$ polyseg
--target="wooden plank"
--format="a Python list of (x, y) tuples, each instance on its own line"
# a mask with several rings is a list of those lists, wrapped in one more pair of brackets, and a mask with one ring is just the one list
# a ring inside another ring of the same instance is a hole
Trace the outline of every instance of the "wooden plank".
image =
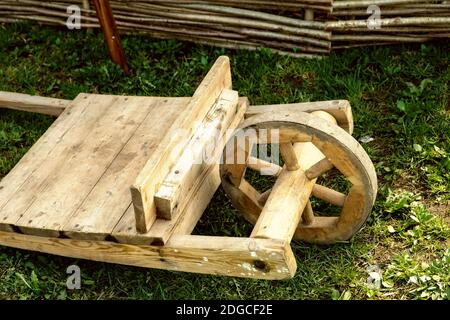
[(0, 91), (0, 108), (5, 108), (17, 110), (22, 111), (38, 113), (55, 116), (59, 116), (65, 109), (69, 104), (71, 100), (58, 99), (38, 96), (34, 96), (26, 94), (17, 93)]
[[(174, 227), (172, 234), (190, 234), (194, 229), (198, 221), (215, 193), (221, 182), (219, 171), (219, 165), (213, 167), (212, 173), (208, 173), (207, 178), (201, 183), (201, 187), (192, 200), (191, 206), (195, 206), (194, 203), (203, 204), (198, 208), (194, 209), (187, 208), (186, 212), (178, 219), (177, 223)], [(244, 115), (249, 105), (248, 99), (244, 97), (239, 98), (238, 110), (235, 118), (233, 122), (230, 126), (230, 128), (237, 128), (244, 117)], [(225, 137), (225, 141), (229, 140), (231, 132)]]
[(277, 110), (283, 112), (301, 111), (310, 113), (318, 110), (329, 112), (337, 121), (338, 125), (352, 135), (353, 129), (353, 118), (350, 103), (346, 100), (331, 100), (329, 101), (310, 102), (272, 105), (260, 105), (250, 106), (246, 114), (246, 118), (259, 114)]
[(31, 149), (16, 166), (1, 182), (5, 187), (0, 190), (0, 198), (3, 204), (0, 209), (0, 225), (13, 225), (23, 216), (26, 211), (40, 195), (41, 190), (45, 184), (48, 176), (53, 172), (58, 172), (65, 164), (69, 156), (78, 146), (82, 144), (88, 134), (95, 128), (97, 120), (105, 113), (116, 98), (112, 97), (104, 97), (103, 103), (99, 103), (94, 95), (79, 95)]
[[(119, 242), (126, 243), (131, 243), (148, 244), (153, 242), (162, 243), (166, 243), (173, 234), (178, 233), (184, 234), (190, 233), (203, 213), (220, 184), (219, 169), (218, 163), (207, 166), (197, 180), (195, 184), (188, 193), (187, 198), (192, 200), (187, 202), (185, 208), (180, 208), (180, 210), (173, 220), (157, 219), (151, 229), (146, 233), (139, 233), (135, 228), (135, 218), (132, 210), (128, 210), (114, 229), (112, 234)], [(238, 127), (243, 118), (248, 106), (248, 100), (240, 97), (236, 115), (228, 128), (234, 128)], [(218, 159), (223, 151), (216, 147), (214, 158)], [(228, 141), (232, 133), (228, 129), (224, 142)]]
[(120, 153), (86, 198), (82, 204), (65, 224), (62, 229), (67, 236), (76, 239), (83, 239), (104, 240), (111, 232), (131, 204), (131, 199), (129, 188), (152, 153), (161, 141), (161, 137), (168, 131), (171, 124), (188, 104), (191, 98), (163, 98), (129, 97), (131, 101), (136, 100), (137, 103), (142, 103), (142, 107), (149, 107), (147, 116)]
[[(56, 119), (49, 128), (34, 144), (15, 166), (0, 182), (0, 208), (9, 200), (30, 174), (36, 170), (48, 156), (49, 154), (55, 146), (57, 141), (67, 133), (78, 120), (78, 116), (86, 109), (90, 102), (85, 94), (80, 94), (73, 102), (68, 105), (66, 112)], [(77, 108), (73, 107), (77, 104)]]
[(296, 269), (296, 261), (290, 247), (286, 242), (267, 239), (257, 239), (182, 235), (173, 237), (166, 246), (144, 246), (120, 244), (112, 242), (98, 241), (89, 241), (31, 236), (9, 232), (0, 232), (0, 244), (21, 249), (29, 250), (75, 258), (150, 268), (154, 268), (178, 271), (263, 279), (283, 279), (292, 278)]
[(148, 114), (149, 108), (139, 99), (135, 100), (124, 97), (115, 97), (115, 102), (111, 107), (108, 99), (101, 95), (92, 98), (97, 100), (99, 104), (104, 104), (107, 110), (97, 121), (82, 143), (75, 145), (68, 145), (64, 162), (57, 171), (49, 172), (47, 177), (42, 183), (39, 189), (39, 194), (20, 219), (15, 223), (24, 233), (53, 236), (58, 235), (63, 226), (81, 204), (132, 136)]
[(155, 201), (157, 208), (159, 218), (172, 219), (176, 213), (176, 211), (185, 206), (185, 202), (190, 200), (187, 196), (188, 192), (192, 187), (199, 176), (210, 163), (218, 163), (220, 156), (214, 159), (214, 147), (223, 150), (226, 141), (221, 141), (222, 137), (225, 133), (236, 114), (238, 101), (238, 95), (237, 91), (227, 90), (223, 90), (215, 104), (207, 115), (202, 124), (196, 131), (193, 137), (185, 147), (183, 152), (173, 168), (164, 180), (155, 195)]
[[(172, 128), (165, 136), (159, 147), (150, 158), (137, 178), (134, 184), (131, 188), (132, 199), (136, 217), (136, 227), (139, 232), (144, 233), (148, 231), (156, 218), (156, 207), (154, 201), (154, 194), (160, 184), (167, 175), (173, 165), (173, 159), (178, 157), (181, 153), (183, 148), (192, 137), (195, 130), (199, 124), (195, 125), (195, 122), (200, 122), (204, 118), (223, 89), (231, 89), (231, 75), (229, 59), (223, 56), (218, 59), (195, 92), (185, 112), (173, 124)], [(180, 130), (184, 130), (184, 136), (179, 135)]]

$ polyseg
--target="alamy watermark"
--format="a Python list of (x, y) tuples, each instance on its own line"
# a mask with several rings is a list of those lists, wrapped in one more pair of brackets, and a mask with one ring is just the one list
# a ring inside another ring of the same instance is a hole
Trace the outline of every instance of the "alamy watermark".
[(72, 290), (78, 289), (77, 290), (81, 289), (81, 270), (79, 266), (75, 265), (71, 265), (67, 268), (66, 273), (69, 275), (67, 279), (66, 284), (67, 289)]
[(365, 12), (370, 15), (367, 20), (367, 28), (370, 30), (376, 30), (381, 29), (381, 11), (380, 7), (374, 4), (370, 4)]
[[(169, 160), (175, 162), (197, 164), (255, 164), (262, 159), (265, 165), (261, 167), (261, 175), (274, 175), (278, 170), (277, 166), (271, 166), (270, 164), (280, 165), (280, 159), (279, 144), (280, 134), (279, 129), (257, 129), (249, 128), (237, 130), (229, 129), (225, 133), (221, 130), (215, 128), (203, 133), (201, 136), (194, 136), (193, 141), (198, 141), (198, 143), (194, 143), (187, 148), (183, 145), (179, 144), (170, 153)], [(178, 129), (174, 135), (174, 140), (181, 140), (190, 133), (186, 130)], [(225, 149), (222, 155), (217, 154)]]
[(366, 281), (367, 285), (369, 289), (380, 289), (382, 284), (382, 272), (381, 268), (377, 265), (370, 265), (366, 270), (369, 276), (368, 277)]
[(66, 25), (69, 30), (77, 29), (81, 29), (81, 10), (79, 6), (75, 5), (71, 5), (69, 6), (68, 6), (66, 11), (69, 15), (69, 16), (66, 21)]

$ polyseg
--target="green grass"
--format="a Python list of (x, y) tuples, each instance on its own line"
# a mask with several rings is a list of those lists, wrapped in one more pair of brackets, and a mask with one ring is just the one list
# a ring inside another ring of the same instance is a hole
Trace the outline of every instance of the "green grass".
[[(109, 61), (101, 35), (96, 32), (75, 32), (26, 24), (0, 26), (0, 90), (72, 99), (80, 92), (139, 95), (190, 96), (217, 56), (225, 54), (231, 58), (234, 88), (249, 98), (252, 104), (265, 104), (336, 99), (348, 99), (352, 106), (356, 125), (354, 136), (358, 139), (367, 135), (376, 139), (363, 145), (375, 165), (379, 181), (379, 194), (373, 212), (364, 228), (350, 241), (329, 246), (318, 246), (301, 243), (293, 243), (299, 269), (293, 279), (284, 281), (268, 281), (232, 278), (144, 269), (77, 260), (0, 247), (0, 298), (7, 299), (215, 299), (448, 299), (449, 293), (450, 136), (450, 43), (357, 49), (342, 51), (320, 60), (305, 60), (273, 55), (265, 50), (255, 52), (223, 50), (174, 41), (159, 41), (143, 36), (124, 36), (124, 45), (133, 73), (127, 77)], [(5, 175), (54, 120), (49, 117), (1, 109), (0, 114), (0, 177)], [(224, 194), (219, 190), (197, 227), (196, 232), (223, 235), (247, 235), (250, 227), (231, 206)], [(82, 290), (66, 290), (66, 268), (73, 263), (79, 264), (82, 272)], [(368, 284), (369, 269), (376, 265), (381, 271), (380, 289)]]

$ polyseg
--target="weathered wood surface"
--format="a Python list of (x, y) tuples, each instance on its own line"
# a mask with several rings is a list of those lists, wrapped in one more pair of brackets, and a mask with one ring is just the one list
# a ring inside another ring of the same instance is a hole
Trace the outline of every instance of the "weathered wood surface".
[[(118, 97), (104, 97), (101, 103), (94, 95), (85, 95), (81, 94), (73, 102), (73, 108), (69, 108), (60, 116), (52, 127), (48, 130), (28, 153), (2, 181), (3, 187), (0, 191), (0, 224), (15, 225), (19, 219), (23, 217), (28, 209), (37, 199), (41, 199), (40, 194), (52, 176), (58, 174), (65, 174), (61, 170), (69, 159), (76, 154), (76, 152), (96, 126), (97, 122)], [(69, 193), (64, 197), (71, 197)]]
[[(192, 230), (213, 196), (220, 184), (219, 169), (219, 162), (213, 162), (205, 166), (192, 187), (185, 196), (184, 207), (180, 207), (171, 220), (161, 219), (157, 219), (151, 228), (147, 233), (139, 233), (135, 227), (135, 218), (132, 210), (128, 210), (114, 229), (112, 234), (119, 242), (126, 243), (135, 243), (148, 244), (153, 242), (162, 243), (166, 243), (173, 234), (189, 234)], [(237, 108), (237, 112), (228, 128), (230, 129), (225, 131), (226, 135), (222, 137), (224, 143), (229, 139), (231, 132), (230, 130), (237, 127), (243, 118), (248, 106), (248, 100), (245, 98), (239, 98), (239, 102)], [(216, 148), (213, 159), (219, 160), (222, 152), (221, 148)]]
[(174, 236), (166, 246), (150, 246), (130, 245), (104, 241), (90, 241), (41, 237), (0, 231), (0, 245), (64, 256), (68, 257), (151, 268), (179, 271), (263, 279), (285, 279), (293, 277), (296, 269), (296, 263), (295, 258), (290, 248), (285, 242), (268, 239), (235, 238), (182, 235)]
[(0, 108), (4, 108), (17, 110), (22, 111), (38, 113), (54, 116), (59, 116), (69, 104), (72, 101), (61, 99), (51, 98), (11, 92), (6, 92), (0, 91)]
[(121, 152), (108, 168), (77, 210), (62, 228), (68, 237), (80, 239), (92, 239), (103, 240), (106, 236), (111, 234), (113, 229), (131, 204), (131, 196), (129, 192), (129, 187), (161, 141), (161, 137), (189, 103), (189, 98), (155, 98), (153, 103), (149, 103), (147, 98), (135, 98), (144, 107), (147, 100), (149, 112), (133, 135), (124, 146)]
[(310, 113), (316, 111), (325, 111), (332, 115), (336, 120), (338, 125), (350, 134), (353, 132), (353, 118), (350, 103), (346, 100), (332, 100), (328, 101), (308, 102), (286, 104), (270, 105), (256, 105), (250, 106), (246, 114), (246, 118), (259, 114), (270, 112), (284, 112), (288, 113), (297, 111)]
[(193, 137), (184, 148), (184, 150), (160, 186), (155, 195), (155, 199), (158, 217), (170, 220), (174, 217), (176, 211), (185, 206), (186, 202), (191, 201), (187, 196), (189, 191), (193, 186), (204, 169), (211, 163), (217, 164), (220, 160), (220, 156), (213, 156), (217, 154), (216, 149), (222, 150), (226, 142), (223, 137), (236, 115), (238, 102), (238, 92), (225, 89), (221, 94), (215, 104), (197, 129)]
[[(131, 199), (129, 188), (151, 155), (155, 153), (163, 137), (179, 116), (183, 114), (192, 98), (130, 97), (80, 94), (65, 110), (49, 129), (0, 183), (0, 230), (11, 231), (14, 225), (27, 234), (56, 237), (62, 234), (75, 239), (87, 239), (104, 240), (110, 235), (125, 213), (130, 211)], [(210, 171), (203, 173), (201, 180), (207, 188), (198, 184), (190, 192), (192, 199), (202, 198), (189, 204), (186, 210), (199, 218), (220, 183), (216, 168), (214, 177)], [(242, 120), (245, 109), (240, 109), (239, 118), (233, 118), (234, 128)], [(131, 207), (133, 215), (132, 225), (134, 230), (134, 213)], [(140, 243), (139, 237), (133, 240)], [(200, 195), (191, 195), (198, 191)]]
[[(174, 163), (174, 159), (177, 159), (182, 152), (183, 148), (192, 137), (194, 133), (221, 93), (225, 89), (231, 89), (231, 74), (229, 61), (228, 57), (222, 56), (215, 63), (195, 92), (182, 117), (177, 118), (170, 130), (163, 138), (160, 145), (150, 157), (143, 169), (136, 179), (131, 189), (132, 197), (136, 218), (136, 227), (139, 232), (144, 233), (148, 232), (150, 228), (156, 219), (157, 213), (154, 197), (156, 190), (170, 171)], [(181, 129), (183, 134), (179, 135)]]

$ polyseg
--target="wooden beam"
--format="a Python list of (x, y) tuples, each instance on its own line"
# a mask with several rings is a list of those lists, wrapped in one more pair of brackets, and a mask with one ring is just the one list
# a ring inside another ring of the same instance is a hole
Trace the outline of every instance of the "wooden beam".
[(38, 96), (34, 96), (26, 94), (17, 93), (0, 91), (0, 108), (4, 108), (22, 111), (38, 113), (54, 116), (59, 116), (65, 109), (71, 101), (62, 99), (50, 98)]
[(299, 111), (311, 113), (312, 112), (321, 110), (330, 113), (336, 120), (339, 126), (352, 135), (353, 129), (353, 120), (351, 108), (349, 102), (346, 100), (329, 100), (331, 101), (308, 102), (287, 104), (271, 105), (260, 105), (250, 106), (246, 114), (246, 118), (259, 114), (274, 111), (286, 112)]
[(165, 219), (172, 219), (176, 211), (184, 207), (186, 202), (192, 200), (187, 197), (188, 193), (206, 167), (210, 164), (218, 164), (220, 160), (220, 155), (212, 148), (223, 149), (227, 141), (223, 141), (223, 136), (236, 115), (238, 102), (238, 92), (226, 89), (222, 92), (217, 101), (208, 114), (186, 147), (176, 163), (164, 180), (154, 196), (157, 209), (157, 217)]
[(286, 242), (268, 239), (258, 239), (183, 235), (179, 236), (174, 236), (166, 246), (151, 246), (129, 245), (103, 241), (90, 241), (32, 236), (9, 232), (0, 232), (0, 245), (80, 259), (84, 259), (135, 266), (198, 273), (262, 279), (283, 279), (292, 278), (296, 269), (296, 262), (292, 251)]
[[(169, 172), (174, 163), (173, 159), (176, 159), (182, 153), (183, 148), (192, 137), (196, 129), (209, 111), (218, 97), (224, 89), (231, 89), (231, 74), (229, 61), (228, 57), (223, 56), (218, 58), (216, 62), (206, 76), (194, 94), (184, 114), (177, 119), (173, 124), (171, 129), (162, 140), (159, 149), (150, 158), (137, 178), (131, 189), (132, 198), (135, 212), (136, 226), (138, 232), (145, 233), (149, 230), (156, 218), (156, 206), (154, 200), (154, 195), (157, 189)], [(180, 130), (184, 130), (181, 136)]]

